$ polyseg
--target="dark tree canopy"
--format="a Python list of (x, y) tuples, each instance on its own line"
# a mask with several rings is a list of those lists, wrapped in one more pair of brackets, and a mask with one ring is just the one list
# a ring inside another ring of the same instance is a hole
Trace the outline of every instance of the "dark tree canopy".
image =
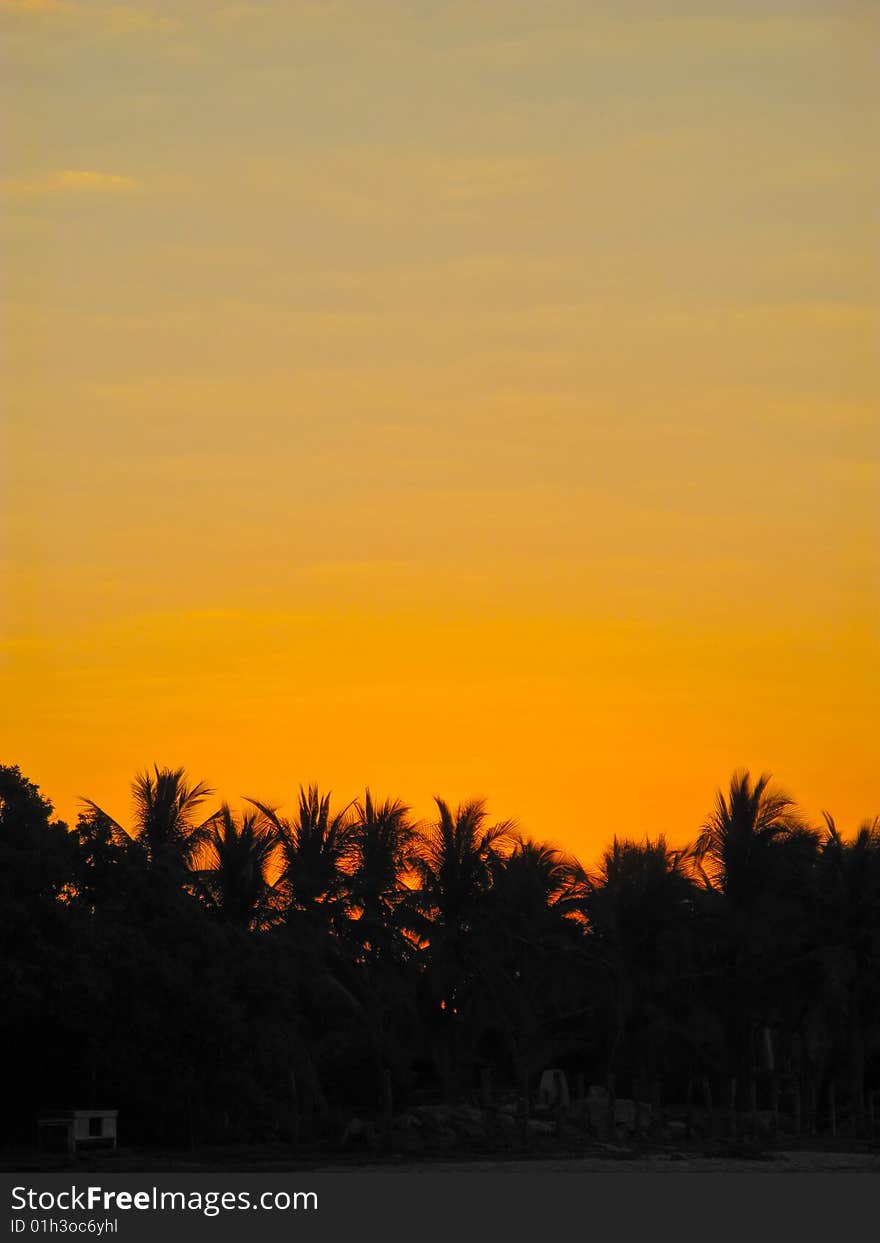
[(3, 1120), (7, 1142), (27, 1132), (39, 1107), (111, 1102), (123, 1111), (131, 1142), (176, 1144), (321, 1136), (352, 1112), (376, 1110), (379, 1083), (399, 1101), (475, 1098), (486, 1081), (513, 1086), (553, 1065), (632, 1093), (654, 1082), (682, 1098), (690, 1081), (754, 1083), (765, 1102), (785, 1083), (838, 1084), (842, 1107), (863, 1118), (867, 1090), (880, 1082), (880, 819), (867, 820), (849, 835), (828, 815), (820, 832), (768, 777), (736, 773), (716, 800), (691, 847), (623, 829), (591, 867), (491, 816), (482, 798), (453, 804), (438, 796), (433, 821), (416, 824), (407, 803), (370, 792), (345, 805), (312, 784), (299, 787), (291, 813), (254, 798), (236, 810), (180, 768), (147, 768), (132, 783), (132, 816), (125, 826), (87, 799), (73, 830), (54, 818), (52, 803), (15, 766), (0, 766), (0, 1038), (17, 1057)]

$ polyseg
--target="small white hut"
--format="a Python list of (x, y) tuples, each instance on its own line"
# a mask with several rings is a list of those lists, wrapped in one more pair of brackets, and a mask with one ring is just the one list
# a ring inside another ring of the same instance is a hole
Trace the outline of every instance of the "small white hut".
[(88, 1109), (84, 1110), (56, 1110), (40, 1115), (38, 1122), (38, 1143), (41, 1148), (65, 1148), (71, 1157), (75, 1156), (78, 1147), (103, 1147), (116, 1148), (118, 1111), (114, 1109)]

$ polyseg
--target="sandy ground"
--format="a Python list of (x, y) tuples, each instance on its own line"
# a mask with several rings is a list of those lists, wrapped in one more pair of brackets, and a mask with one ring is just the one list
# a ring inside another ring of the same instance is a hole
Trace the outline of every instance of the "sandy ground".
[(855, 1151), (802, 1149), (764, 1152), (753, 1157), (723, 1154), (709, 1155), (683, 1151), (641, 1152), (611, 1148), (574, 1154), (536, 1154), (527, 1158), (512, 1155), (495, 1157), (451, 1155), (432, 1158), (387, 1155), (379, 1158), (353, 1154), (343, 1157), (313, 1153), (298, 1160), (287, 1150), (256, 1147), (236, 1150), (212, 1149), (156, 1152), (124, 1150), (101, 1157), (89, 1154), (71, 1165), (63, 1156), (33, 1153), (0, 1154), (0, 1171), (59, 1173), (75, 1169), (84, 1174), (101, 1170), (116, 1173), (191, 1173), (210, 1174), (221, 1172), (280, 1174), (294, 1171), (320, 1173), (394, 1173), (520, 1176), (548, 1174), (574, 1175), (596, 1173), (801, 1173), (843, 1172), (880, 1174), (880, 1149)]
[(542, 1158), (527, 1160), (408, 1162), (353, 1166), (320, 1166), (322, 1172), (341, 1172), (355, 1168), (360, 1172), (376, 1172), (453, 1173), (489, 1175), (569, 1174), (610, 1173), (716, 1173), (732, 1172), (755, 1173), (796, 1173), (851, 1172), (880, 1174), (880, 1153), (792, 1151), (775, 1153), (759, 1159), (744, 1159), (676, 1154), (661, 1154), (614, 1159), (606, 1157)]

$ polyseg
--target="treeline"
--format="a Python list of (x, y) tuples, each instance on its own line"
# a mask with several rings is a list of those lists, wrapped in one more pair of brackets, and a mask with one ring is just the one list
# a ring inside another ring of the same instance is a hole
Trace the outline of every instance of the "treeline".
[(844, 837), (828, 815), (821, 830), (807, 824), (792, 800), (761, 778), (736, 773), (690, 848), (673, 850), (664, 839), (616, 837), (592, 871), (552, 846), (523, 838), (512, 823), (492, 823), (480, 799), (454, 807), (437, 798), (435, 822), (417, 825), (405, 804), (369, 795), (341, 809), (313, 788), (303, 789), (292, 816), (254, 800), (241, 813), (213, 803), (213, 792), (177, 770), (155, 768), (136, 777), (132, 821), (125, 827), (88, 801), (72, 830), (53, 817), (53, 805), (14, 767), (0, 767), (0, 1040), (5, 1051), (2, 1140), (11, 1145), (32, 1142), (36, 1113), (47, 1107), (117, 1107), (127, 1143), (171, 1144), (337, 1138), (348, 1115), (378, 1110), (382, 1090), (400, 1105), (474, 1098), (481, 1084), (516, 1085), (554, 1065), (594, 1083), (613, 1082), (617, 1095), (681, 1099), (694, 1078), (724, 1094), (733, 1080), (765, 1106), (793, 1087), (817, 1107), (834, 1084), (837, 1103), (864, 1132), (866, 1099), (880, 1079), (880, 819)]

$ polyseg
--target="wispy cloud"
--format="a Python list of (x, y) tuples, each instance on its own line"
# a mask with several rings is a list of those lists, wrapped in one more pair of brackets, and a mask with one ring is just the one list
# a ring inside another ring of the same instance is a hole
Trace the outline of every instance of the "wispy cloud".
[(137, 183), (133, 178), (115, 173), (84, 169), (66, 169), (47, 172), (30, 177), (4, 179), (0, 184), (0, 191), (9, 196), (50, 197), (62, 195), (100, 195), (124, 193), (135, 188)]
[(176, 29), (180, 24), (177, 18), (161, 13), (155, 8), (119, 3), (94, 2), (94, 0), (0, 0), (0, 14), (29, 15), (35, 17), (59, 19), (88, 25), (111, 34), (164, 31)]
[(76, 7), (66, 0), (0, 0), (0, 11), (28, 13), (54, 13), (65, 12)]

